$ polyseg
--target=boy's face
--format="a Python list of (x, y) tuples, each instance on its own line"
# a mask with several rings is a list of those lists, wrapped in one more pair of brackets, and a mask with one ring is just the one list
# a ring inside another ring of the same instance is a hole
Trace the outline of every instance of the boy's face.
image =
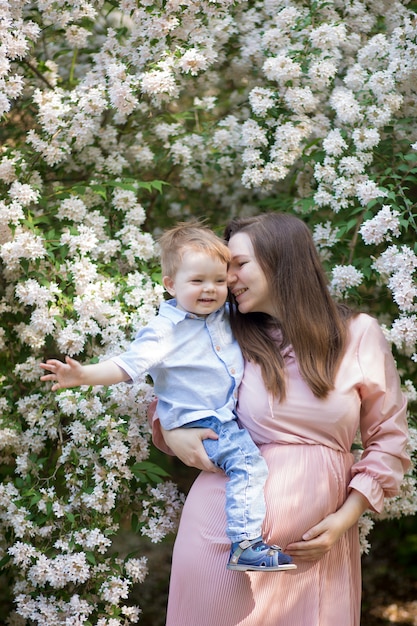
[(223, 305), (227, 297), (227, 264), (202, 252), (186, 250), (176, 274), (173, 278), (167, 276), (163, 277), (163, 285), (170, 295), (176, 298), (178, 308), (200, 316), (205, 316), (215, 311)]

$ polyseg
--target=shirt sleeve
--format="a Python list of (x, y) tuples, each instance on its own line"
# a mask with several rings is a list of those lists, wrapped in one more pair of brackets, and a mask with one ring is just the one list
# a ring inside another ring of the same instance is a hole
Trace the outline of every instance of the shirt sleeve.
[(111, 360), (127, 373), (133, 383), (140, 381), (145, 374), (149, 372), (151, 368), (161, 365), (166, 357), (167, 351), (169, 351), (169, 342), (166, 338), (170, 329), (169, 323), (167, 324), (157, 316), (146, 326), (139, 330), (134, 340), (126, 351), (117, 356), (111, 358)]
[(410, 460), (406, 452), (408, 437), (408, 429), (406, 413), (406, 400), (401, 390), (399, 377), (391, 350), (376, 320), (369, 318), (370, 322), (362, 335), (358, 348), (358, 358), (364, 379), (359, 389), (361, 400), (360, 430), (364, 450), (360, 460), (352, 466), (352, 477), (349, 487), (361, 492), (369, 501), (371, 509), (378, 513), (382, 511), (385, 497), (397, 496), (405, 472), (410, 466)]

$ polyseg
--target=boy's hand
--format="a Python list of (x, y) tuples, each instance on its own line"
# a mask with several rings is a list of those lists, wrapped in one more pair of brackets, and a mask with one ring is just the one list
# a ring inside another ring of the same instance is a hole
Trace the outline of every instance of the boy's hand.
[(69, 388), (82, 385), (82, 376), (83, 366), (77, 361), (67, 356), (65, 358), (65, 363), (56, 359), (47, 360), (46, 363), (41, 363), (39, 367), (52, 373), (50, 373), (41, 376), (40, 381), (56, 381), (52, 387), (53, 391), (64, 388)]

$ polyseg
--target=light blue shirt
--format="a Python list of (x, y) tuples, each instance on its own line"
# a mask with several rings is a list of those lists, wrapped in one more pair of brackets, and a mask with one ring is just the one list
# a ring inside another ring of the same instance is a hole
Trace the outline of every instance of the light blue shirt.
[(144, 328), (138, 332), (128, 351), (111, 359), (127, 373), (133, 383), (143, 379), (144, 374), (149, 373), (153, 380), (155, 393), (158, 398), (157, 412), (163, 427), (167, 430), (175, 428), (199, 419), (213, 416), (226, 423), (235, 417), (234, 412), (237, 399), (237, 390), (243, 375), (243, 358), (239, 347), (231, 332), (227, 305), (205, 317), (200, 317), (177, 308), (175, 298), (161, 304), (159, 314)]

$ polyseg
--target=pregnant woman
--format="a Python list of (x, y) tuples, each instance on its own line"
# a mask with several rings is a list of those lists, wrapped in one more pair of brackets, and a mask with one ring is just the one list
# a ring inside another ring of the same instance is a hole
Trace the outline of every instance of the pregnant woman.
[[(265, 489), (267, 512), (263, 529), (264, 542), (280, 545), (292, 558), (298, 569), (275, 573), (227, 571), (230, 545), (225, 533), (225, 486), (227, 478), (211, 464), (200, 441), (215, 434), (205, 429), (163, 431), (156, 415), (154, 419), (154, 442), (164, 449), (168, 448), (187, 464), (203, 469), (190, 491), (185, 504), (173, 556), (167, 619), (168, 626), (360, 626), (361, 570), (357, 520), (365, 510), (382, 511), (384, 498), (397, 494), (403, 475), (410, 463), (405, 451), (407, 439), (406, 405), (391, 351), (376, 320), (367, 314), (357, 314), (331, 300), (326, 279), (309, 230), (302, 220), (287, 214), (270, 213), (231, 221), (225, 233), (232, 256), (227, 279), (233, 300), (232, 328), (245, 357), (245, 368), (238, 399), (238, 415), (241, 425), (249, 431), (269, 466), (269, 476)], [(355, 461), (350, 449), (359, 430), (364, 450), (361, 458)]]

